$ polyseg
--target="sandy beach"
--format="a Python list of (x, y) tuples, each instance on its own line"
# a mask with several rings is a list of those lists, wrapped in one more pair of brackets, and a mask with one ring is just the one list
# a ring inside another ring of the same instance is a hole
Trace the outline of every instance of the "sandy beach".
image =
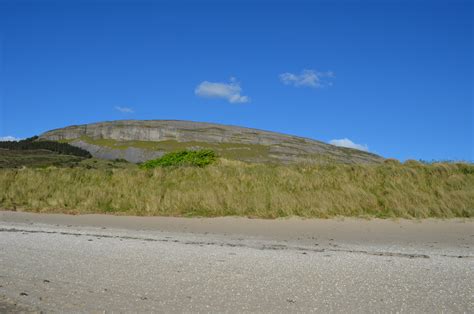
[(242, 218), (204, 218), (131, 217), (100, 215), (72, 216), (1, 211), (0, 216), (0, 297), (0, 308), (53, 312), (86, 311), (262, 312), (339, 312), (343, 311), (360, 312), (400, 311), (421, 312), (441, 311), (448, 312), (472, 312), (474, 308), (472, 299), (474, 228), (473, 220), (369, 220), (355, 219), (305, 220), (296, 218), (273, 220), (262, 220)]

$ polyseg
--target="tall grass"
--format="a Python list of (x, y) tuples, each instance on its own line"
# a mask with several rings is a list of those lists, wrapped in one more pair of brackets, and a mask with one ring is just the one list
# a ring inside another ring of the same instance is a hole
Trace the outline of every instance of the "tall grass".
[(403, 164), (391, 163), (376, 165), (348, 165), (340, 164), (284, 166), (257, 164), (247, 164), (234, 161), (221, 160), (205, 168), (184, 167), (143, 170), (138, 168), (105, 170), (97, 169), (0, 169), (0, 208), (46, 212), (95, 213), (115, 213), (135, 215), (198, 216), (221, 216), (232, 215), (271, 218), (297, 215), (304, 217), (358, 216), (369, 217), (474, 217), (474, 166), (467, 164), (439, 164), (425, 165), (415, 162)]

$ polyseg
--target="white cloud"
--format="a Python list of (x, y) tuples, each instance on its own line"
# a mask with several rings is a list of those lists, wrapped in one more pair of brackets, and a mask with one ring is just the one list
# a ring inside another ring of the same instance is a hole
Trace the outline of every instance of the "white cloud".
[(286, 85), (292, 85), (298, 87), (306, 87), (319, 88), (328, 86), (332, 86), (332, 84), (329, 80), (335, 77), (334, 73), (331, 71), (324, 72), (320, 72), (313, 70), (303, 70), (299, 75), (287, 72), (279, 75), (280, 81)]
[(239, 83), (237, 82), (235, 78), (231, 78), (229, 83), (224, 83), (204, 81), (199, 84), (195, 89), (195, 93), (197, 96), (209, 98), (222, 98), (227, 99), (231, 103), (246, 103), (250, 101), (250, 97), (241, 95), (242, 90)]
[(369, 150), (367, 145), (358, 144), (353, 142), (349, 139), (347, 138), (343, 138), (345, 139), (336, 139), (329, 141), (329, 143), (336, 146), (343, 147), (351, 148), (359, 150), (368, 152)]
[(11, 136), (2, 136), (4, 137), (0, 137), (0, 141), (18, 141), (22, 139)]
[(134, 110), (131, 108), (125, 107), (115, 106), (115, 109), (123, 113), (134, 113)]

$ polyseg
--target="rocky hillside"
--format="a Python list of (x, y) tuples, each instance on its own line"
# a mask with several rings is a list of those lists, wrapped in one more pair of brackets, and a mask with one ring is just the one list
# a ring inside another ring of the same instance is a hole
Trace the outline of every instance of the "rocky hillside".
[(165, 120), (123, 120), (71, 126), (42, 133), (39, 138), (62, 142), (66, 142), (89, 151), (95, 157), (109, 159), (122, 158), (132, 162), (140, 162), (158, 157), (167, 152), (176, 150), (187, 149), (209, 148), (214, 150), (222, 157), (252, 162), (275, 162), (279, 163), (312, 162), (376, 163), (384, 160), (380, 156), (353, 149), (338, 147), (322, 142), (311, 139), (254, 129), (216, 124), (185, 121)]

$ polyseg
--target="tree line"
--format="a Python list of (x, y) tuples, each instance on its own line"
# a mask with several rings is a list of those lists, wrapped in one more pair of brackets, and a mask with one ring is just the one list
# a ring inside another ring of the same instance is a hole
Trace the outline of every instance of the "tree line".
[(79, 157), (92, 158), (91, 154), (87, 151), (81, 148), (73, 146), (67, 143), (62, 143), (54, 141), (44, 140), (38, 140), (38, 136), (34, 136), (32, 137), (18, 141), (0, 141), (0, 148), (12, 150), (33, 150), (42, 149), (51, 151), (55, 152), (59, 154), (79, 156)]

